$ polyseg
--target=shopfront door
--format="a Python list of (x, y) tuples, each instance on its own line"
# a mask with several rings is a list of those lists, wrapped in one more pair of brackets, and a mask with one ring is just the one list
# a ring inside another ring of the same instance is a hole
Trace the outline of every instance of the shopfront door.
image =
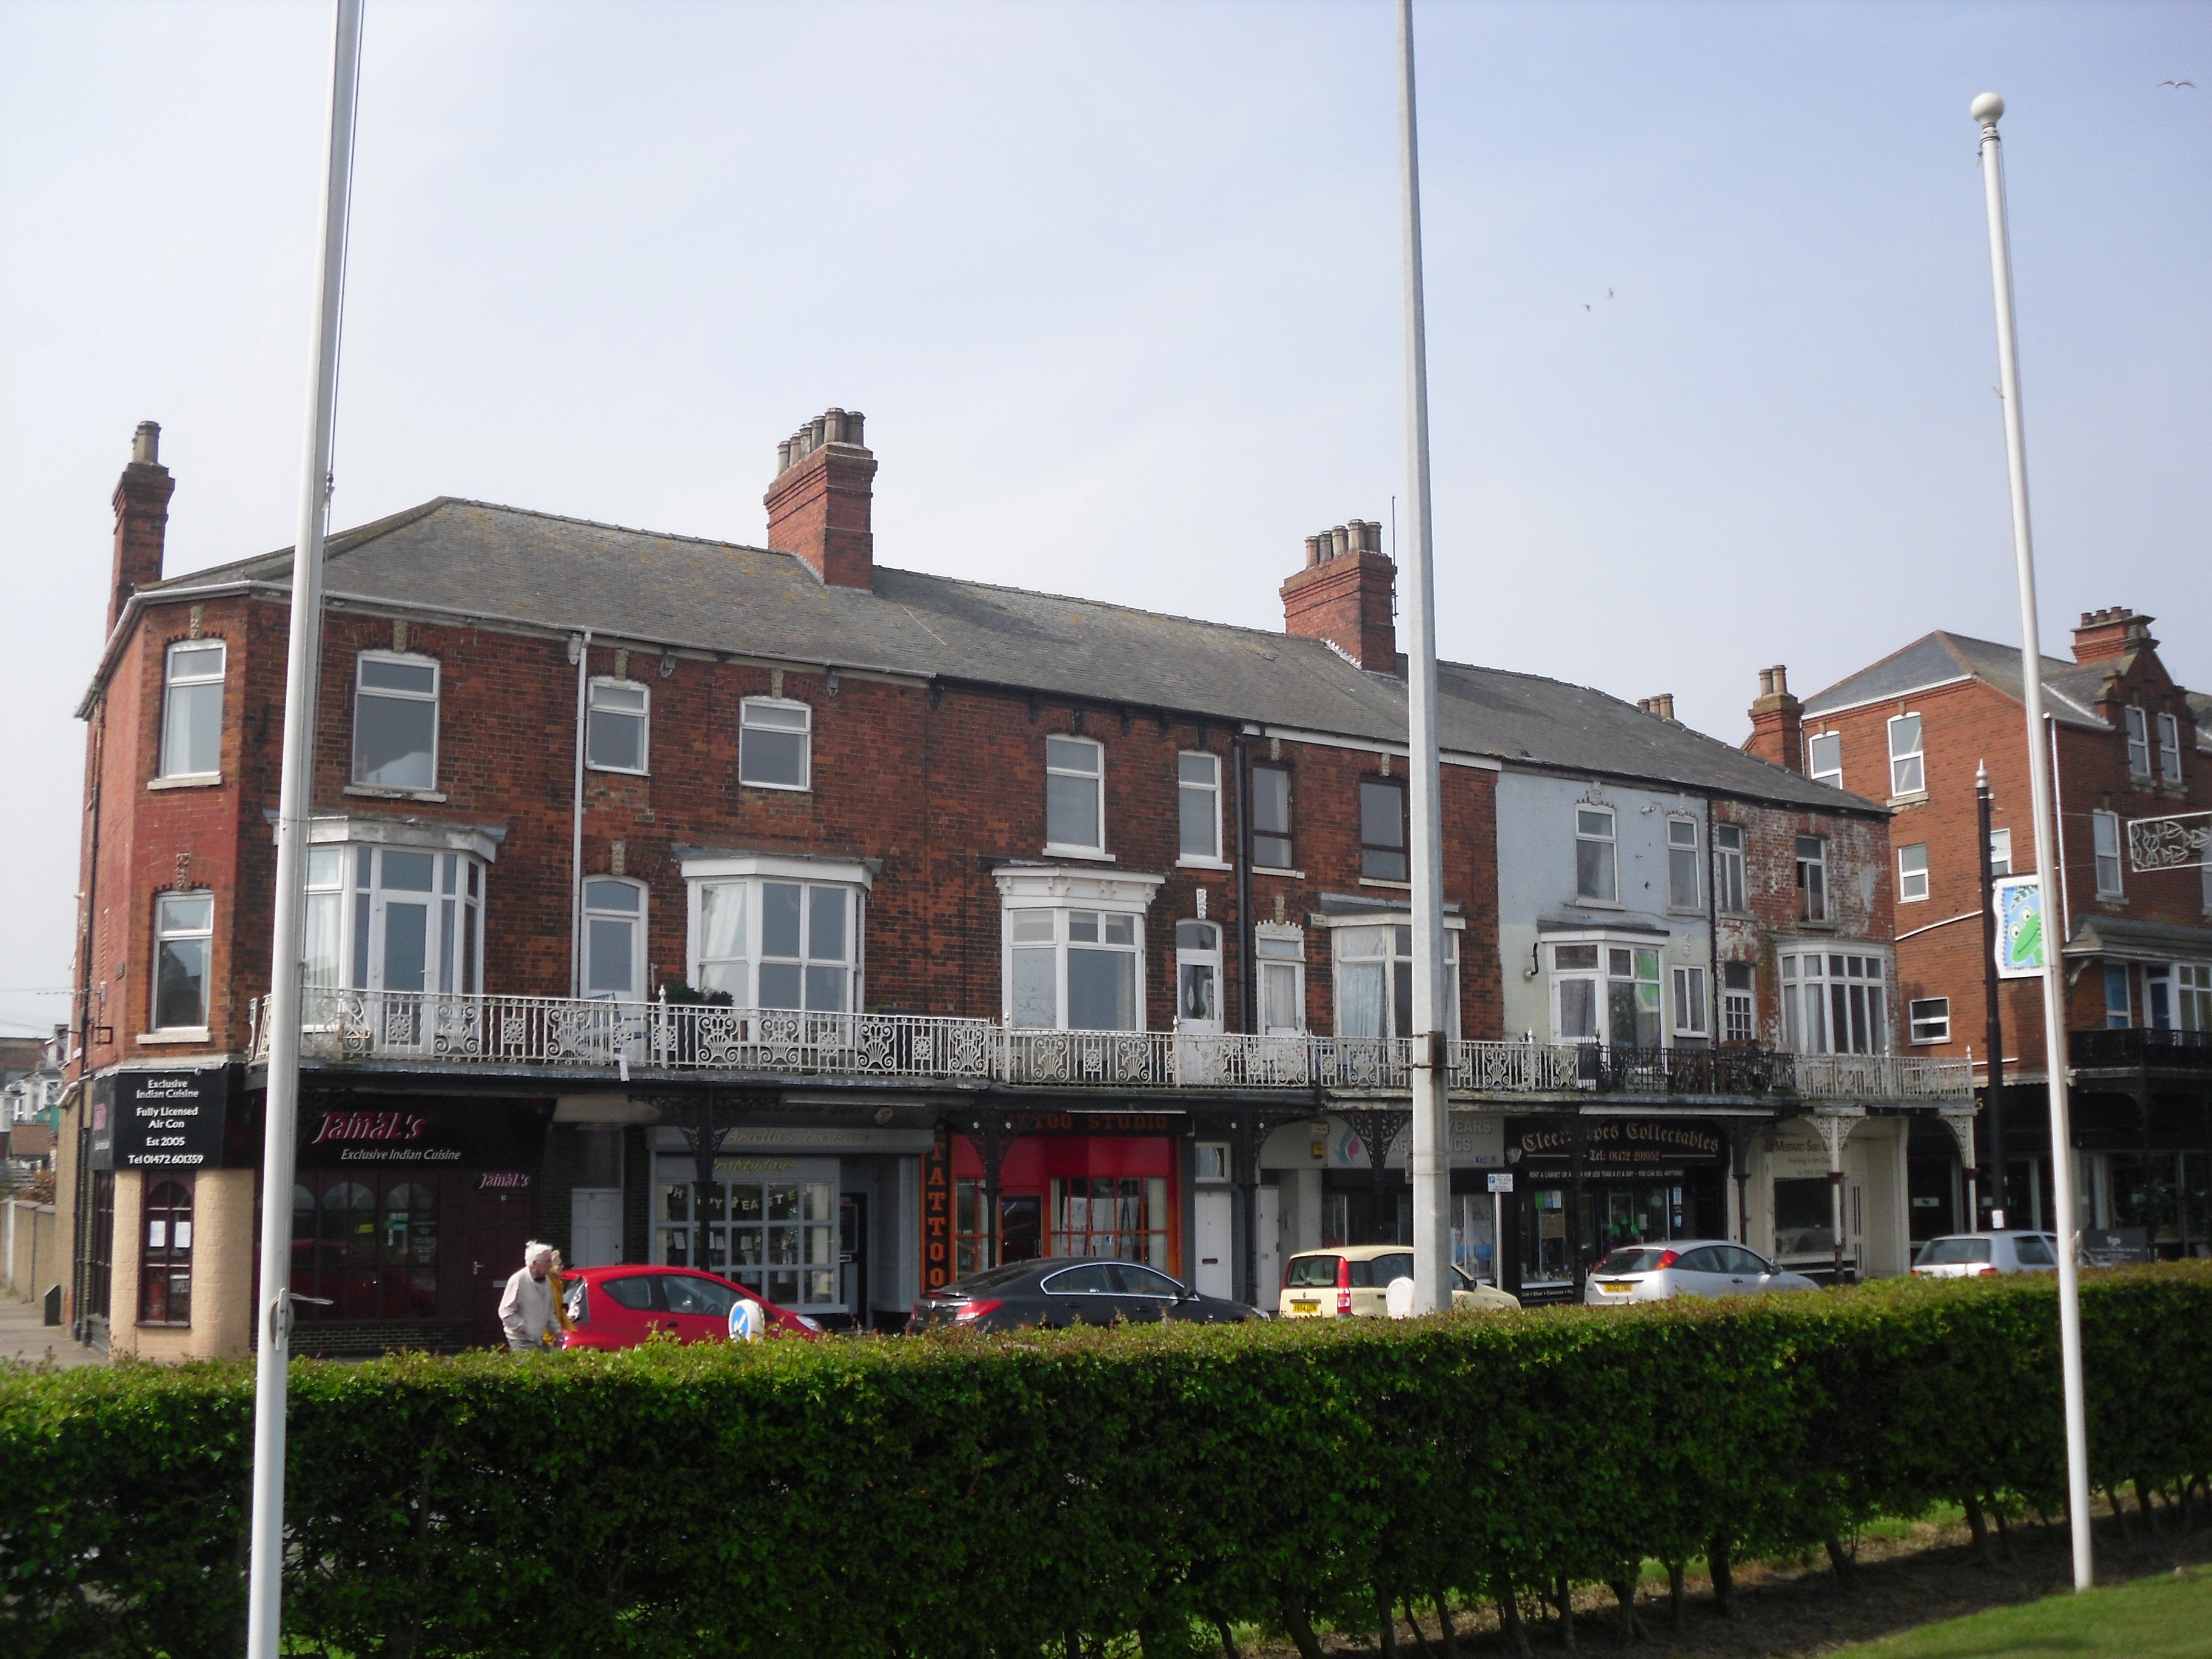
[(1195, 1288), (1203, 1295), (1228, 1298), (1233, 1296), (1235, 1269), (1233, 1255), (1233, 1193), (1228, 1188), (1201, 1189), (1195, 1195), (1196, 1260)]

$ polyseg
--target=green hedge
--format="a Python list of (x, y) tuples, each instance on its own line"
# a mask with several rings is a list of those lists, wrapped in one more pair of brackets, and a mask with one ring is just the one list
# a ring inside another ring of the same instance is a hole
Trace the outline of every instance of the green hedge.
[[(1517, 1316), (797, 1344), (513, 1358), (501, 1353), (294, 1366), (288, 1628), (349, 1655), (1065, 1655), (1068, 1642), (1137, 1632), (1149, 1656), (1177, 1650), (1196, 1621), (1369, 1620), (1378, 1593), (1494, 1595), (1503, 1584), (1612, 1580), (1641, 1558), (1804, 1550), (1877, 1514), (1914, 1515), (1939, 1499), (2063, 1508), (2055, 1302), (2049, 1282), (2013, 1279)], [(0, 1649), (15, 1655), (239, 1652), (252, 1376), (240, 1364), (0, 1372)], [(2212, 1267), (2185, 1264), (2088, 1277), (2083, 1291), (2097, 1480), (2185, 1488), (2212, 1473)]]

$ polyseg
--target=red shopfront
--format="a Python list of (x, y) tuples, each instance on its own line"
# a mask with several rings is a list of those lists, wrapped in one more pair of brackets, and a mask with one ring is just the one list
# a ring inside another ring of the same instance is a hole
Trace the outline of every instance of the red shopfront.
[(500, 1341), (497, 1301), (538, 1226), (538, 1185), (551, 1102), (356, 1096), (301, 1112), (294, 1194), (292, 1287), (295, 1296), (295, 1352), (342, 1353), (418, 1346), (441, 1349)]
[(999, 1241), (998, 1261), (1009, 1262), (1045, 1256), (1109, 1257), (1144, 1262), (1180, 1277), (1183, 1249), (1181, 1121), (1164, 1114), (1060, 1114), (1013, 1115), (1014, 1132), (1002, 1141), (996, 1217), (989, 1214), (983, 1158), (970, 1135), (945, 1129), (924, 1168), (922, 1273), (924, 1289), (934, 1289), (975, 1271), (991, 1258), (994, 1233)]

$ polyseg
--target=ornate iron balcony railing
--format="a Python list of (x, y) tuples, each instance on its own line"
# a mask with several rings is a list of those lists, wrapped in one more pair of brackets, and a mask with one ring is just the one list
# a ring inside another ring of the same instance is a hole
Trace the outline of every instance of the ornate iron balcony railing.
[[(842, 1077), (1048, 1088), (1267, 1090), (1403, 1094), (1412, 1088), (1415, 1044), (1405, 1039), (1007, 1029), (988, 1020), (882, 1013), (841, 1014), (653, 1002), (309, 988), (303, 997), (302, 1056), (319, 1064), (420, 1063), (426, 1066)], [(1968, 1098), (1972, 1088), (1967, 1063), (1871, 1056), (1808, 1056), (1757, 1050), (1665, 1049), (1464, 1040), (1449, 1045), (1451, 1091), (1477, 1097), (1576, 1093), (1897, 1099)], [(254, 1005), (252, 1053), (267, 1058), (266, 1000)]]

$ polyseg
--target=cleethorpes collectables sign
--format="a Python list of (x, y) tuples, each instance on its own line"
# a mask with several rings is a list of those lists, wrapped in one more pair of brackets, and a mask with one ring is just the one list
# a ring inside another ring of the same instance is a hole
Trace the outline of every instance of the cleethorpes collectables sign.
[[(1609, 1118), (1583, 1122), (1582, 1162), (1593, 1174), (1613, 1170), (1632, 1170), (1685, 1162), (1718, 1160), (1725, 1152), (1723, 1136), (1704, 1124)], [(1538, 1122), (1523, 1127), (1509, 1154), (1510, 1160), (1571, 1160), (1575, 1151), (1575, 1135), (1570, 1127)]]
[(192, 1170), (224, 1164), (227, 1127), (243, 1112), (241, 1070), (233, 1064), (118, 1072), (94, 1079), (92, 1091), (89, 1161), (94, 1170)]

